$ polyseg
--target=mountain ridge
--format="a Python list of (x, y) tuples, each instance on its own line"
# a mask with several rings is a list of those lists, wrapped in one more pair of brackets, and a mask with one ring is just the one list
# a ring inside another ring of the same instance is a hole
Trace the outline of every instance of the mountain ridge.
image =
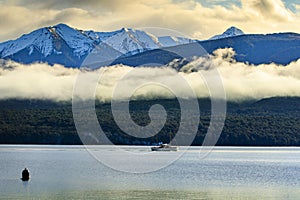
[(300, 57), (300, 34), (296, 33), (275, 33), (271, 34), (248, 34), (214, 40), (209, 40), (199, 41), (195, 43), (186, 44), (178, 46), (152, 50), (131, 56), (117, 59), (112, 64), (119, 64), (121, 63), (125, 65), (135, 66), (139, 66), (145, 63), (151, 63), (155, 62), (164, 65), (169, 63), (175, 59), (180, 59), (184, 58), (180, 54), (183, 52), (192, 56), (203, 56), (209, 54), (213, 54), (214, 51), (218, 49), (229, 48), (233, 48), (236, 54), (235, 53), (234, 59), (239, 62), (249, 63), (253, 65), (268, 64), (287, 65), (298, 60)]
[[(122, 29), (110, 32), (96, 32), (91, 30), (85, 31), (73, 28), (65, 24), (56, 24), (58, 25), (41, 28), (33, 31), (31, 33), (25, 34), (16, 39), (0, 43), (0, 57), (3, 59), (9, 59), (26, 64), (38, 61), (41, 62), (47, 62), (50, 64), (58, 64), (69, 65), (72, 67), (79, 67), (85, 57), (93, 51), (107, 52), (114, 58), (131, 55), (153, 49), (193, 42), (193, 40), (186, 38), (166, 36), (162, 37), (162, 43), (160, 43), (160, 38), (141, 30), (137, 30), (129, 28), (122, 28)], [(32, 59), (27, 58), (29, 55)]]
[[(157, 37), (144, 31), (128, 28), (124, 28), (110, 32), (98, 32), (90, 30), (86, 31), (73, 28), (65, 24), (59, 24), (38, 29), (28, 34), (25, 34), (15, 40), (10, 40), (0, 44), (0, 58), (27, 64), (38, 62), (44, 62), (51, 65), (56, 64), (60, 64), (69, 67), (77, 68), (84, 64), (86, 60), (91, 58), (96, 67), (117, 64), (122, 64), (136, 66), (151, 63), (167, 64), (173, 60), (179, 58), (178, 53), (187, 57), (202, 56), (206, 54), (210, 54), (217, 49), (224, 48), (233, 48), (236, 53), (235, 59), (240, 62), (245, 62), (256, 65), (273, 63), (282, 65), (286, 65), (300, 58), (300, 39), (300, 35), (296, 33), (247, 34), (235, 27), (228, 28), (223, 34), (215, 36), (211, 39), (200, 41), (181, 37), (163, 36)], [(204, 49), (199, 51), (199, 47)]]

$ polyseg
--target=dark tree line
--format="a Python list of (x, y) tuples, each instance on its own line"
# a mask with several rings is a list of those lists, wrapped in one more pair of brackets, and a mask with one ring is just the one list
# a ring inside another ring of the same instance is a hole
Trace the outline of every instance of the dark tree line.
[[(300, 146), (300, 98), (294, 97), (276, 97), (257, 101), (252, 101), (237, 103), (227, 102), (228, 110), (223, 131), (218, 141), (217, 145), (270, 146)], [(70, 102), (57, 102), (34, 100), (11, 100), (0, 100), (0, 144), (82, 144), (75, 127), (72, 114), (72, 106)], [(154, 100), (150, 101), (130, 101), (130, 113), (133, 121), (137, 124), (143, 126), (148, 125), (150, 122), (148, 111), (151, 105), (158, 104), (162, 105), (166, 109), (167, 115), (166, 123), (160, 132), (152, 137), (146, 138), (137, 138), (123, 132), (116, 124), (112, 115), (110, 104), (103, 104), (96, 101), (96, 111), (99, 122), (106, 135), (114, 144), (125, 145), (147, 145), (162, 142), (168, 143), (176, 134), (180, 125), (181, 112), (179, 104), (177, 100)], [(198, 127), (198, 131), (193, 141), (193, 145), (201, 145), (206, 134), (210, 121), (210, 99), (200, 99), (199, 101), (201, 116), (189, 116), (190, 118), (199, 117), (200, 122)], [(183, 137), (188, 137), (191, 133), (187, 132)]]

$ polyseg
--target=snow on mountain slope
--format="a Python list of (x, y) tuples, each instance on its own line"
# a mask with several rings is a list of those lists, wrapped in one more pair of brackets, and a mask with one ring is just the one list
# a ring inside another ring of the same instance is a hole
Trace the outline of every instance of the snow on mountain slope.
[(82, 32), (93, 40), (98, 42), (96, 43), (100, 43), (100, 42), (105, 40), (110, 37), (120, 32), (121, 30), (114, 31), (110, 32), (95, 32), (92, 30), (88, 30), (90, 31), (84, 31)]
[(192, 43), (193, 42), (194, 42), (196, 41), (188, 38), (179, 37), (167, 36), (160, 36), (162, 37), (158, 37), (159, 42), (165, 47), (176, 46), (176, 45)]
[(159, 48), (163, 46), (158, 42), (158, 41), (156, 37), (149, 34), (143, 31), (136, 30), (132, 29), (123, 28), (117, 34), (113, 35), (105, 40), (103, 42), (124, 54), (133, 53), (137, 53), (142, 52), (146, 50)]
[(73, 29), (66, 25), (62, 24), (57, 24), (59, 25), (39, 29), (32, 32), (28, 34), (22, 35), (19, 39), (9, 41), (1, 44), (0, 47), (1, 58), (6, 58), (4, 57), (10, 56), (24, 49), (28, 49), (29, 51), (28, 55), (32, 55), (33, 51), (37, 51), (46, 57), (52, 54), (57, 54), (62, 53), (56, 47), (55, 43), (57, 44), (58, 41), (62, 41), (66, 43), (71, 49), (74, 49), (73, 53), (77, 56), (81, 56), (88, 52), (88, 51), (92, 49), (93, 40), (87, 37), (82, 34), (77, 30)]
[(149, 49), (153, 49), (162, 47), (162, 46), (159, 42), (157, 37), (147, 32), (142, 31), (133, 29), (127, 29), (129, 35), (137, 39), (141, 44), (144, 48)]
[(7, 56), (11, 55), (25, 48), (29, 48), (29, 56), (33, 51), (35, 49), (39, 51), (44, 55), (46, 56), (48, 55), (52, 52), (53, 48), (53, 39), (50, 32), (46, 28), (42, 28), (32, 32), (33, 33), (23, 35), (19, 38), (16, 40), (11, 40), (1, 44), (0, 49), (2, 59), (3, 58)]
[[(19, 38), (15, 40), (11, 40), (0, 44), (0, 58), (5, 59), (11, 59), (20, 62), (26, 60), (26, 63), (37, 62), (47, 62), (51, 64), (57, 63), (60, 64), (66, 64), (68, 59), (72, 63), (76, 63), (80, 64), (87, 55), (97, 46), (97, 52), (114, 52), (113, 54), (117, 56), (122, 56), (132, 55), (149, 50), (189, 43), (194, 41), (186, 38), (184, 38), (167, 36), (158, 38), (151, 34), (141, 30), (123, 28), (119, 30), (111, 32), (103, 32), (85, 31), (72, 28), (64, 24), (58, 24), (58, 25), (42, 28), (34, 31), (28, 34), (23, 35)], [(106, 59), (103, 55), (102, 59)]]
[(209, 39), (211, 40), (220, 39), (225, 38), (237, 36), (242, 35), (244, 35), (244, 32), (241, 30), (235, 27), (231, 27), (229, 28), (222, 34), (213, 36), (213, 37)]
[(93, 47), (94, 40), (88, 37), (78, 30), (72, 28), (64, 24), (59, 24), (53, 27), (50, 27), (50, 29), (53, 29), (67, 44), (70, 48), (74, 49), (74, 53), (78, 56), (80, 57), (91, 51)]

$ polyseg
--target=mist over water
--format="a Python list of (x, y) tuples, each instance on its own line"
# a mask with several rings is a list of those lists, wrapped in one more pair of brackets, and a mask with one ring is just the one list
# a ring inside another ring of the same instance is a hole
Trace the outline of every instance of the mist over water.
[[(179, 61), (174, 61), (167, 66), (159, 67), (139, 67), (135, 68), (130, 66), (118, 65), (103, 67), (96, 70), (90, 71), (82, 69), (67, 68), (60, 65), (49, 66), (48, 64), (38, 63), (27, 65), (22, 64), (11, 61), (5, 61), (1, 62), (0, 73), (0, 99), (18, 98), (25, 99), (43, 99), (59, 101), (64, 101), (71, 100), (75, 83), (79, 72), (102, 74), (99, 78), (95, 93), (96, 98), (101, 101), (105, 102), (110, 100), (116, 85), (124, 76), (134, 69), (135, 71), (134, 76), (127, 76), (122, 81), (123, 87), (135, 85), (149, 81), (151, 83), (136, 90), (132, 97), (134, 100), (144, 99), (171, 98), (176, 97), (168, 90), (153, 83), (163, 80), (168, 80), (168, 82), (176, 87), (183, 98), (190, 98), (186, 94), (180, 83), (176, 82), (170, 74), (170, 70), (172, 70), (184, 78), (193, 90), (198, 98), (209, 97), (210, 91), (208, 91), (206, 84), (206, 80), (213, 79), (216, 74), (212, 72), (212, 68), (216, 67), (222, 80), (226, 95), (229, 100), (237, 101), (249, 99), (258, 99), (276, 96), (300, 96), (300, 60), (293, 62), (286, 66), (282, 66), (274, 64), (251, 65), (246, 63), (236, 62), (234, 58), (235, 53), (233, 49), (220, 49), (215, 51), (213, 55), (196, 59), (192, 62), (177, 69)], [(114, 98), (118, 100), (123, 98), (122, 94), (114, 94)]]

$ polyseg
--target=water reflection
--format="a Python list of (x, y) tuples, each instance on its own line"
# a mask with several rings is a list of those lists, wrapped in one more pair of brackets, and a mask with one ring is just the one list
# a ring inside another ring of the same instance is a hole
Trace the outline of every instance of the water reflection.
[(252, 200), (258, 200), (256, 199), (264, 200), (275, 199), (273, 200), (292, 199), (300, 199), (300, 193), (294, 190), (292, 191), (288, 191), (288, 193), (282, 189), (258, 190), (240, 189), (228, 189), (220, 188), (218, 189), (214, 189), (203, 191), (183, 191), (167, 190), (169, 191), (161, 190), (132, 190), (120, 191), (108, 190), (104, 191), (100, 190), (96, 191), (95, 190), (87, 191), (66, 191), (57, 193), (47, 194), (41, 194), (32, 196), (30, 195), (11, 195), (9, 199), (39, 199), (43, 200), (50, 199), (72, 199), (76, 200), (83, 199), (94, 199), (113, 200), (117, 200), (121, 199), (125, 200), (134, 199), (147, 200), (151, 199), (160, 200), (170, 199), (205, 200), (245, 200), (243, 199)]

